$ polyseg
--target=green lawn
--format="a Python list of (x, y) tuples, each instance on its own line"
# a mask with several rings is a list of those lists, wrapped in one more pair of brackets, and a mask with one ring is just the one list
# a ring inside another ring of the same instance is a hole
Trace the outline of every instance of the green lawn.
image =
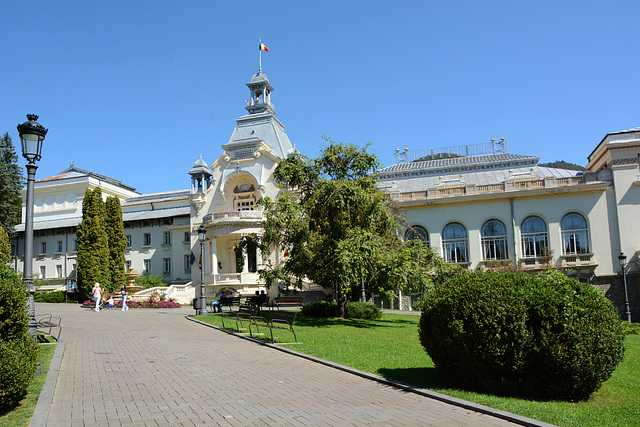
[[(440, 377), (431, 360), (419, 342), (417, 329), (419, 316), (384, 314), (380, 320), (372, 321), (333, 318), (327, 319), (309, 318), (299, 314), (294, 325), (300, 344), (282, 344), (288, 348), (382, 376), (470, 401), (561, 426), (621, 426), (640, 425), (640, 335), (629, 335), (625, 342), (626, 351), (625, 359), (612, 376), (588, 402), (545, 402), (498, 397), (450, 388)], [(274, 331), (276, 343), (293, 343), (292, 333), (285, 331)], [(220, 315), (211, 314), (194, 318), (221, 327)]]
[(12, 411), (0, 416), (0, 426), (5, 427), (20, 427), (29, 426), (34, 411), (41, 391), (44, 386), (51, 361), (58, 345), (54, 343), (52, 344), (40, 344), (39, 347), (38, 359), (42, 367), (42, 372), (40, 376), (35, 377), (29, 386), (26, 397), (22, 400), (16, 408)]

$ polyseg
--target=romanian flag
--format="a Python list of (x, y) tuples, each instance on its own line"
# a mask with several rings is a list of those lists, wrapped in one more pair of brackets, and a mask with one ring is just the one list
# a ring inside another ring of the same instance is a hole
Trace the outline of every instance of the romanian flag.
[(262, 43), (260, 43), (259, 48), (259, 50), (263, 50), (267, 52), (269, 51), (268, 47), (266, 47), (266, 45)]

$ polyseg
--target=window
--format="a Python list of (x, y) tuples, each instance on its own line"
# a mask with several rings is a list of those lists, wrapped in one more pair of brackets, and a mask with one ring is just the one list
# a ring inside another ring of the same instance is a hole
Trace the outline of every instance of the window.
[(62, 265), (56, 265), (56, 277), (58, 278), (62, 278)]
[(468, 253), (468, 236), (466, 228), (461, 223), (451, 223), (444, 227), (442, 235), (443, 235), (443, 249), (445, 261), (452, 263), (468, 263), (469, 258)]
[(163, 245), (170, 245), (171, 243), (171, 232), (167, 231), (166, 231), (164, 232), (163, 233)]
[(246, 200), (244, 201), (238, 201), (237, 204), (237, 211), (242, 211), (253, 210), (254, 205), (254, 201), (252, 200)]
[(485, 221), (481, 229), (481, 234), (483, 254), (483, 260), (508, 260), (507, 239), (507, 231), (506, 227), (502, 221), (495, 219)]
[(184, 235), (183, 242), (188, 243), (190, 242), (190, 232), (184, 232)]
[(45, 279), (46, 277), (46, 266), (40, 266), (40, 279)]
[(151, 233), (144, 233), (144, 242), (143, 246), (151, 246)]
[(144, 271), (144, 272), (148, 273), (152, 272), (151, 271), (150, 259), (145, 259), (144, 261), (143, 259)]
[(63, 243), (60, 239), (58, 242), (57, 240), (57, 253), (62, 253), (63, 251)]
[(587, 223), (585, 219), (581, 214), (575, 213), (568, 213), (561, 219), (561, 227), (563, 250), (563, 255), (572, 255), (589, 253), (589, 247)]
[(163, 273), (170, 273), (171, 271), (171, 259), (169, 258), (164, 258), (163, 261)]
[(126, 272), (130, 272), (131, 270), (131, 261), (129, 260), (125, 260), (125, 265), (124, 263), (125, 271)]
[(130, 235), (126, 235), (126, 248), (131, 248), (132, 246), (132, 236)]
[(426, 247), (429, 247), (429, 236), (427, 230), (423, 227), (419, 225), (414, 225), (407, 229), (405, 233), (405, 238), (408, 240), (412, 240), (416, 239), (421, 241)]
[(11, 257), (15, 257), (16, 255), (16, 245), (12, 244), (11, 245)]
[(192, 269), (191, 268), (190, 255), (184, 255), (184, 270), (188, 271)]
[(549, 252), (548, 247), (548, 239), (547, 226), (544, 220), (537, 216), (529, 216), (522, 221), (521, 226), (522, 245), (523, 257), (526, 258), (534, 258), (547, 256)]
[(76, 239), (74, 239), (73, 242), (73, 251), (76, 252), (77, 252), (78, 248), (78, 244)]
[(40, 254), (45, 255), (47, 251), (47, 247), (46, 242), (41, 242), (41, 247)]

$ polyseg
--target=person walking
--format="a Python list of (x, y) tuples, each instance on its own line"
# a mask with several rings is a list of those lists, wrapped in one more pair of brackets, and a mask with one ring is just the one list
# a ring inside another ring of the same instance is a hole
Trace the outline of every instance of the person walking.
[(121, 291), (122, 301), (122, 311), (128, 310), (129, 308), (126, 303), (127, 299), (127, 290), (126, 285), (123, 284), (120, 291)]
[(100, 286), (99, 282), (95, 282), (94, 286), (92, 290), (92, 296), (95, 301), (95, 309), (93, 309), (97, 312), (100, 310), (99, 306), (101, 299), (101, 295), (103, 291), (103, 290)]

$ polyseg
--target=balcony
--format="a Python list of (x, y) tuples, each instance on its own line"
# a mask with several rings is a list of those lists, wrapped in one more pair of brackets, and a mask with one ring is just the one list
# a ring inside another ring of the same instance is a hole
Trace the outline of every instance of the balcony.
[(264, 218), (264, 212), (253, 210), (248, 210), (246, 211), (241, 211), (221, 212), (208, 215), (204, 217), (204, 221), (214, 226), (243, 225), (260, 225)]

